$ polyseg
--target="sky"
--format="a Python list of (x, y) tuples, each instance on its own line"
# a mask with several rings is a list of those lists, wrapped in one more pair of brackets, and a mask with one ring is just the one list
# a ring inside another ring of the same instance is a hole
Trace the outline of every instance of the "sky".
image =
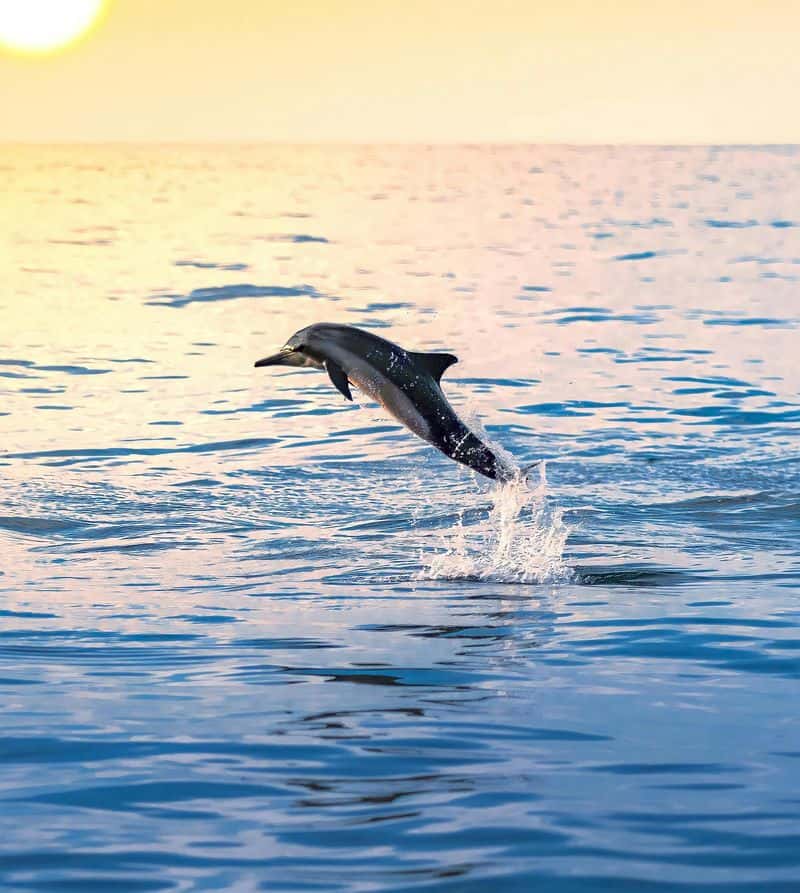
[(22, 56), (0, 50), (0, 142), (172, 141), (675, 143), (800, 143), (800, 55), (797, 38), (800, 15), (799, 0), (549, 0), (404, 0), (283, 0), (111, 0), (101, 25), (77, 44), (47, 56)]

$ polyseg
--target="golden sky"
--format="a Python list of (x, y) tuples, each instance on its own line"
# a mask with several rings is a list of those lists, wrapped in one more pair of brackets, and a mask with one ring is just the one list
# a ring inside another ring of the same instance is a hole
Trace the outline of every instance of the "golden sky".
[(44, 57), (16, 56), (0, 49), (0, 141), (368, 141), (417, 142), (505, 141), (607, 143), (800, 142), (800, 0), (549, 0), (464, 0), (338, 0), (110, 0), (106, 17), (88, 37), (65, 50)]

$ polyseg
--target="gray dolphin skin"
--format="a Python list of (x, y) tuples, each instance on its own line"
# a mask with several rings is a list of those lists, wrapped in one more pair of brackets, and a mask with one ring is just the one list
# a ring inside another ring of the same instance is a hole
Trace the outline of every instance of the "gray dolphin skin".
[(377, 402), (406, 427), (449, 457), (491, 479), (508, 480), (515, 476), (515, 471), (474, 434), (459, 418), (443, 393), (440, 384), (442, 373), (458, 359), (452, 354), (409, 351), (370, 332), (344, 325), (317, 323), (296, 332), (279, 352), (256, 362), (255, 367), (278, 366), (308, 367), (326, 370), (333, 384), (351, 402), (350, 383)]

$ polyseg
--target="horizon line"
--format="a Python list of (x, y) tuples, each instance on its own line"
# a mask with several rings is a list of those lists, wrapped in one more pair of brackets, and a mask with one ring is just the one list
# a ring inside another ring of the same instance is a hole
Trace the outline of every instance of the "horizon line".
[(166, 139), (0, 139), (0, 147), (78, 147), (82, 146), (115, 147), (167, 147), (171, 146), (214, 147), (276, 146), (395, 147), (455, 148), (460, 147), (541, 147), (564, 148), (643, 148), (796, 149), (800, 148), (800, 142), (782, 141), (734, 141), (730, 142), (706, 141), (616, 141), (514, 140), (387, 140), (367, 139), (346, 140), (336, 139), (231, 139), (227, 140), (189, 139)]

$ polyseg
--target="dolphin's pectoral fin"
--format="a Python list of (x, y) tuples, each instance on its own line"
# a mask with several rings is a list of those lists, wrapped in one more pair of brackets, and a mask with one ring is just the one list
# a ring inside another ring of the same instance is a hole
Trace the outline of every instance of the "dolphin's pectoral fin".
[(408, 353), (415, 363), (420, 366), (433, 377), (436, 382), (439, 383), (442, 375), (450, 366), (458, 362), (458, 358), (452, 354), (433, 352), (429, 353), (421, 352), (409, 352)]
[(343, 395), (346, 399), (352, 402), (353, 398), (350, 389), (347, 375), (341, 367), (330, 359), (325, 360), (325, 367), (333, 384)]

